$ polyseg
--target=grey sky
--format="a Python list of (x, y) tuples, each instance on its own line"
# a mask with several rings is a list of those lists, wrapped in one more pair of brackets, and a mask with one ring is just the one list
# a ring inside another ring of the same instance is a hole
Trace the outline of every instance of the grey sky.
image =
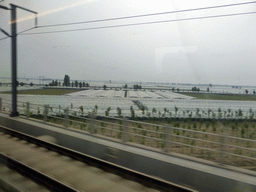
[[(256, 45), (256, 14), (251, 15), (219, 18), (136, 26), (52, 34), (18, 36), (18, 77), (34, 77), (43, 76), (49, 78), (63, 78), (65, 74), (70, 75), (71, 79), (92, 80), (111, 80), (173, 82), (180, 83), (205, 83), (239, 85), (256, 85), (255, 76), (256, 67), (255, 63), (256, 59), (255, 49)], [(26, 7), (39, 13), (39, 25), (43, 25), (74, 22), (160, 12), (244, 2), (247, 1), (225, 0), (220, 1), (206, 0), (172, 0), (149, 1), (143, 0), (129, 0), (124, 1), (104, 0), (87, 1), (73, 0), (66, 1), (58, 0), (11, 0), (6, 0), (0, 4), (7, 6), (11, 3)], [(165, 15), (116, 21), (38, 29), (29, 32), (36, 32), (72, 29), (141, 22), (203, 16), (221, 14), (256, 11), (256, 4), (203, 11)], [(10, 77), (11, 73), (10, 62), (10, 39), (0, 41), (0, 77)], [(33, 26), (34, 22), (30, 14), (19, 10), (18, 15), (19, 20), (18, 27), (20, 31)], [(0, 10), (0, 26), (9, 32), (9, 22), (10, 16), (8, 11)], [(1, 33), (0, 38), (6, 37)]]

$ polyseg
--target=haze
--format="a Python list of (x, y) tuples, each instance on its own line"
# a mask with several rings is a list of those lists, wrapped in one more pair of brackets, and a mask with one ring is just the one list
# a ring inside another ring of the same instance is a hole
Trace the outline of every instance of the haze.
[[(35, 77), (42, 76), (46, 78), (61, 79), (68, 74), (72, 80), (111, 80), (153, 82), (218, 84), (239, 85), (250, 85), (255, 86), (256, 56), (255, 52), (256, 44), (256, 14), (197, 20), (113, 28), (60, 33), (29, 35), (18, 35), (18, 77)], [(135, 0), (118, 1), (110, 0), (85, 1), (37, 0), (30, 1), (26, 0), (15, 0), (9, 1), (5, 0), (1, 5), (7, 6), (11, 3), (19, 5), (35, 11), (39, 12), (38, 25), (44, 25), (85, 21), (101, 19), (170, 11), (237, 3), (247, 1), (224, 0), (220, 1), (200, 0), (191, 1), (187, 0), (161, 0), (157, 1)], [(256, 11), (256, 4), (225, 8), (155, 16), (104, 22), (56, 27), (34, 29), (26, 33), (31, 33), (93, 27), (173, 19)], [(0, 40), (0, 77), (11, 77), (11, 55), (10, 39)], [(18, 9), (18, 32), (34, 26), (33, 15)], [(0, 27), (10, 33), (10, 12), (0, 9)], [(0, 39), (5, 37), (4, 33), (0, 33)]]

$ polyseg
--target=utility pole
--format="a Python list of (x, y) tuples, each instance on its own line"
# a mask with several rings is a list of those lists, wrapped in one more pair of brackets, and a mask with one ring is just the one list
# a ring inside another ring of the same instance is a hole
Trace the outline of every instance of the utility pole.
[[(12, 117), (19, 116), (19, 114), (17, 110), (17, 8), (19, 8), (32, 13), (37, 14), (37, 12), (32, 11), (22, 7), (12, 4), (10, 4), (11, 8), (11, 9), (7, 7), (0, 5), (0, 8), (7, 10), (11, 10), (11, 35), (10, 35), (6, 32), (4, 30), (0, 29), (3, 33), (10, 37), (11, 37), (11, 43), (12, 49), (11, 47), (11, 52), (12, 60), (11, 58), (12, 74), (12, 111), (10, 115)], [(35, 24), (37, 27), (37, 15), (35, 18)]]
[(17, 21), (16, 14), (16, 6), (15, 6), (11, 4), (10, 3), (11, 7), (11, 41), (12, 49), (11, 53), (12, 59), (12, 96), (12, 112), (10, 116), (12, 117), (19, 116), (19, 114), (17, 110), (17, 24), (16, 19)]

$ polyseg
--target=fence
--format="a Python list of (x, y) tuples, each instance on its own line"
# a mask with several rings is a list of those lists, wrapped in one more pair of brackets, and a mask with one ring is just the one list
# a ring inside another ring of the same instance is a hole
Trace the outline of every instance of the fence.
[[(79, 110), (69, 109), (64, 109), (60, 106), (57, 108), (51, 107), (47, 105), (41, 105), (29, 103), (19, 102), (18, 103), (17, 107), (20, 114), (29, 118), (35, 118), (40, 119), (46, 123), (49, 122), (61, 125), (68, 129), (77, 129), (92, 134), (96, 134), (114, 138), (121, 142), (129, 144), (133, 143), (148, 146), (160, 150), (165, 153), (175, 152), (217, 162), (223, 164), (238, 166), (254, 170), (256, 167), (256, 140), (229, 135), (225, 132), (219, 133), (213, 133), (208, 130), (194, 130), (188, 127), (179, 128), (179, 126), (174, 127), (168, 124), (137, 121), (124, 118), (119, 118), (97, 115), (97, 109), (90, 113), (83, 113), (83, 106)], [(0, 111), (8, 113), (11, 111), (11, 100), (0, 100)]]

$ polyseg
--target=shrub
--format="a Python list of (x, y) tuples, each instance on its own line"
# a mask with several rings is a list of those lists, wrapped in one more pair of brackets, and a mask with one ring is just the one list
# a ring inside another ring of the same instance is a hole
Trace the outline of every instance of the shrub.
[(246, 130), (248, 131), (248, 124), (247, 123), (243, 123), (245, 124), (243, 125)]
[(236, 128), (234, 124), (230, 127), (232, 127), (232, 131), (234, 131)]
[(178, 127), (179, 128), (180, 127), (180, 123), (179, 122), (175, 122), (174, 125), (174, 127)]
[(216, 126), (215, 125), (213, 126), (212, 127), (213, 132), (216, 132)]
[(242, 127), (241, 132), (241, 137), (244, 138), (244, 135), (245, 131), (244, 127)]
[(190, 144), (191, 145), (195, 145), (195, 140), (192, 140)]
[(118, 132), (117, 134), (117, 138), (120, 139), (121, 139), (122, 135), (122, 132)]
[(193, 124), (193, 128), (196, 129), (197, 127), (197, 125), (195, 121)]
[(243, 113), (241, 109), (239, 109), (238, 112), (237, 116), (238, 115), (240, 117), (244, 116), (243, 115)]
[(105, 130), (105, 128), (104, 130), (105, 125), (102, 121), (100, 124), (101, 124), (101, 131), (104, 135)]
[(41, 108), (37, 107), (37, 115), (41, 114), (40, 113), (40, 109)]

